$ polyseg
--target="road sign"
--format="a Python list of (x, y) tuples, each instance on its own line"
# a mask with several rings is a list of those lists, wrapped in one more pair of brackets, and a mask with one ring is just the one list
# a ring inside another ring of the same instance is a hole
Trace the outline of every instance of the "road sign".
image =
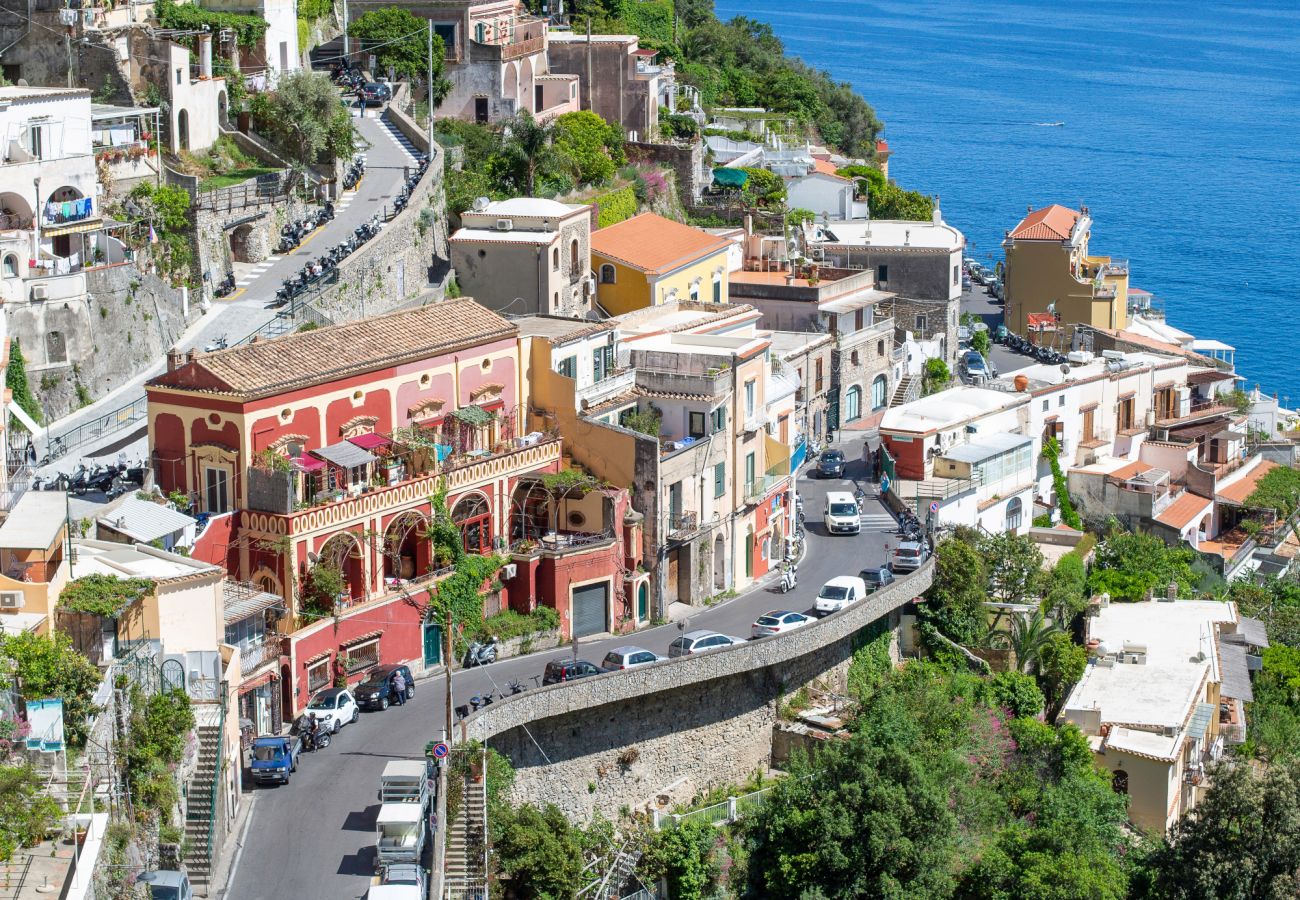
[(932, 501), (929, 506), (929, 509), (932, 514), (939, 512), (939, 503), (936, 501)]
[(442, 759), (448, 756), (450, 749), (446, 742), (439, 742), (433, 745), (432, 752), (433, 756), (438, 759)]

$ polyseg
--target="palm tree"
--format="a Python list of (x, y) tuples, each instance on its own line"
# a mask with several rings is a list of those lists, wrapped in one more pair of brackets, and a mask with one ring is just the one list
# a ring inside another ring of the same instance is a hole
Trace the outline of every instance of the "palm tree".
[(1049, 638), (1061, 630), (1057, 625), (1047, 620), (1042, 610), (1038, 608), (1030, 617), (1016, 616), (1011, 620), (1010, 632), (1001, 632), (999, 643), (1014, 653), (1018, 671), (1027, 674), (1037, 666), (1039, 654)]
[(521, 111), (506, 127), (502, 155), (516, 178), (529, 196), (535, 196), (536, 179), (539, 172), (551, 168), (559, 162), (559, 153), (553, 146), (554, 125), (538, 123), (528, 111)]

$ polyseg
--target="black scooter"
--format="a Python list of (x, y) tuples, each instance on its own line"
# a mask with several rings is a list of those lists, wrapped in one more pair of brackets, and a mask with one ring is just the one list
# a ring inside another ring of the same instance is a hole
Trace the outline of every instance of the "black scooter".
[(329, 729), (322, 727), (319, 721), (314, 716), (308, 715), (303, 715), (295, 722), (294, 729), (301, 739), (303, 751), (307, 752), (326, 748), (330, 745), (331, 737)]

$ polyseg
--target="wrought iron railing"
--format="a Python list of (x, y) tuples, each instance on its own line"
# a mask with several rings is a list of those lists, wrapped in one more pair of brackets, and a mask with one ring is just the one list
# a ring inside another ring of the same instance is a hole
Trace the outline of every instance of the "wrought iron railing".
[(147, 415), (147, 398), (143, 394), (132, 401), (90, 421), (77, 426), (48, 440), (43, 464), (47, 464), (71, 452), (89, 441), (130, 426), (144, 420)]

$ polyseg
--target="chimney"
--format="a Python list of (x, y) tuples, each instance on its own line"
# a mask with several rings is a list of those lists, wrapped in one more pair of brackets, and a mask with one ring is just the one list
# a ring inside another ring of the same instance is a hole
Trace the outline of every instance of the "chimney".
[(167, 351), (167, 371), (171, 372), (180, 367), (183, 359), (183, 353), (179, 348), (174, 347)]
[(196, 358), (196, 350), (191, 349), (186, 352), (185, 356), (185, 360), (187, 363), (194, 362)]
[(204, 79), (210, 79), (212, 76), (212, 37), (210, 33), (203, 33), (198, 36), (199, 63), (200, 69), (200, 77)]

